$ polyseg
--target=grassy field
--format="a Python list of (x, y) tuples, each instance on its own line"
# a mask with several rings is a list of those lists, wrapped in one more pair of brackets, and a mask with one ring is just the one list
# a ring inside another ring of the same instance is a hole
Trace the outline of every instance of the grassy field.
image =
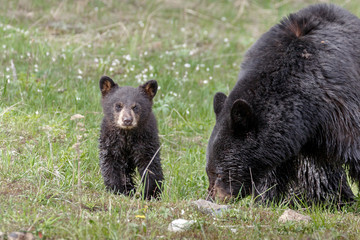
[[(232, 209), (220, 218), (214, 218), (196, 211), (191, 205), (191, 201), (205, 197), (208, 184), (205, 168), (205, 154), (207, 141), (215, 121), (212, 106), (213, 95), (218, 91), (229, 92), (235, 84), (243, 54), (260, 35), (286, 15), (314, 2), (297, 0), (279, 1), (270, 0), (198, 1), (154, 0), (146, 1), (84, 0), (72, 1), (22, 0), (9, 1), (1, 0), (0, 9), (0, 214), (0, 232), (29, 231), (38, 238), (51, 239), (240, 239), (360, 239), (360, 210), (358, 206), (330, 209), (319, 206), (296, 209), (312, 218), (310, 223), (278, 223), (277, 219), (288, 207), (284, 205), (267, 208), (255, 205), (249, 197), (231, 205)], [(161, 153), (166, 182), (161, 201), (144, 201), (140, 199), (113, 195), (105, 191), (98, 163), (98, 144), (99, 128), (102, 117), (98, 82), (101, 75), (108, 75), (121, 85), (137, 86), (147, 80), (156, 79), (160, 87), (154, 101), (153, 109), (157, 118), (162, 146)], [(197, 221), (191, 230), (181, 233), (172, 233), (167, 230), (168, 224), (177, 217)], [(360, 5), (357, 0), (339, 1), (334, 1), (360, 17)], [(84, 118), (72, 120), (74, 114), (81, 114)]]

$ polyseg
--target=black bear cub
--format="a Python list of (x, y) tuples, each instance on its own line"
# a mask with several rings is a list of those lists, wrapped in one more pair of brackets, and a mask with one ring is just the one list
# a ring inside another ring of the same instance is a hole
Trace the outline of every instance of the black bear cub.
[(102, 95), (102, 104), (104, 116), (101, 126), (101, 132), (99, 142), (99, 152), (101, 172), (107, 189), (116, 193), (128, 195), (133, 193), (135, 189), (133, 177), (136, 167), (139, 171), (144, 188), (143, 197), (147, 199), (159, 197), (163, 179), (163, 174), (160, 159), (160, 148), (157, 125), (155, 117), (152, 111), (152, 101), (157, 91), (157, 81), (151, 80), (136, 88), (126, 86), (122, 87), (118, 86), (111, 78), (104, 76), (100, 79), (100, 88)]

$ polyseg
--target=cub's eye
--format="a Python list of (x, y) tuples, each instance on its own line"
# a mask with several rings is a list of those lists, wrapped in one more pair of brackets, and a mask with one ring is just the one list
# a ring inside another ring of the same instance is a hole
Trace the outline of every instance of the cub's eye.
[(132, 108), (133, 111), (136, 111), (140, 108), (136, 105), (134, 105)]
[(115, 107), (116, 112), (117, 111), (121, 111), (122, 107), (123, 107), (122, 104), (116, 104)]

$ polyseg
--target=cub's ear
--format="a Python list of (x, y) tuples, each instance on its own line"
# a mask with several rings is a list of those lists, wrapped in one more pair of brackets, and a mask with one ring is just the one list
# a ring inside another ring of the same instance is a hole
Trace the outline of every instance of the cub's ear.
[(231, 110), (231, 117), (232, 121), (236, 126), (240, 127), (247, 128), (251, 122), (252, 117), (253, 115), (253, 111), (251, 107), (245, 100), (241, 99), (237, 99), (233, 104)]
[(99, 82), (101, 92), (103, 97), (107, 95), (111, 89), (118, 86), (110, 77), (106, 76), (102, 76)]
[(227, 97), (224, 93), (220, 92), (217, 92), (214, 97), (213, 102), (214, 111), (216, 116), (220, 113), (223, 107), (225, 101)]
[(157, 92), (158, 85), (156, 80), (150, 80), (144, 84), (139, 86), (139, 88), (143, 90), (143, 91), (150, 99), (151, 101), (156, 94)]

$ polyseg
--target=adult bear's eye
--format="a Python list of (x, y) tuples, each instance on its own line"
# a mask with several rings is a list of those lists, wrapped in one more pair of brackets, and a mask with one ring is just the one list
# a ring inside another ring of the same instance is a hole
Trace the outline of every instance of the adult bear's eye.
[(117, 111), (121, 111), (122, 107), (123, 107), (122, 104), (116, 104), (115, 107), (116, 112)]

